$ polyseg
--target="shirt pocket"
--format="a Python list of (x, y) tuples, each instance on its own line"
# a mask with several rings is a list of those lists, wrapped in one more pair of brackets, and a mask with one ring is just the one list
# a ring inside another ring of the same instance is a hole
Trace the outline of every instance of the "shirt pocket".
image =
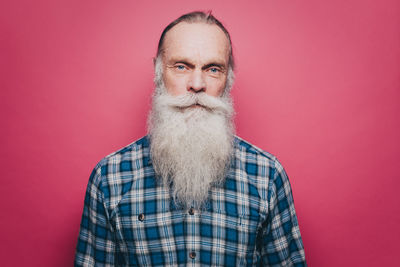
[(130, 255), (135, 255), (139, 264), (149, 265), (150, 263), (154, 262), (153, 255), (160, 255), (160, 259), (162, 255), (168, 253), (170, 248), (163, 246), (163, 244), (174, 244), (176, 231), (180, 231), (183, 226), (183, 221), (185, 216), (182, 212), (175, 210), (170, 210), (169, 206), (159, 207), (164, 205), (159, 205), (155, 208), (151, 208), (151, 206), (142, 205), (132, 206), (127, 209), (124, 208), (122, 203), (119, 207), (117, 216), (118, 218), (118, 229), (120, 238), (125, 244)]
[(211, 249), (214, 259), (225, 259), (224, 266), (245, 266), (249, 263), (252, 262), (255, 250), (256, 239), (259, 222), (259, 218), (258, 214), (244, 209), (240, 211), (225, 209), (220, 209), (212, 211), (206, 211), (201, 214), (201, 218), (200, 235), (203, 242), (200, 243), (212, 244), (213, 248)]

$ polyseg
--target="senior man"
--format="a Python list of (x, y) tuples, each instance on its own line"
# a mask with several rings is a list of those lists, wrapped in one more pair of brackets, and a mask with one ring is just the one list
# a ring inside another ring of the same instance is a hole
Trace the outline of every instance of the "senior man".
[(109, 155), (100, 161), (91, 174), (87, 189), (75, 261), (76, 266), (305, 266), (305, 256), (288, 178), (282, 166), (274, 156), (235, 136), (232, 117), (233, 110), (230, 92), (234, 77), (234, 65), (230, 35), (223, 25), (210, 13), (192, 12), (182, 16), (167, 26), (161, 36), (155, 61), (155, 88), (152, 107), (148, 120), (148, 135)]

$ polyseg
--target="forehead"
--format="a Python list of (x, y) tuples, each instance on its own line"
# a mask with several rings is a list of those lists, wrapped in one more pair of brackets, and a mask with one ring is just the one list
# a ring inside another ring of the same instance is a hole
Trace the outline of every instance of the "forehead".
[(204, 23), (191, 23), (181, 22), (168, 31), (165, 37), (163, 47), (163, 56), (168, 59), (173, 58), (189, 58), (195, 60), (200, 60), (204, 61), (209, 60), (219, 60), (227, 63), (229, 56), (229, 50), (230, 46), (229, 41), (224, 32), (216, 25), (212, 24), (212, 25)]

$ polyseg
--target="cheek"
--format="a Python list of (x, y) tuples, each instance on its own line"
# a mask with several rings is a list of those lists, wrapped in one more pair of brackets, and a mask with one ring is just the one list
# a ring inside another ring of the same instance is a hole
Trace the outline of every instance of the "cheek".
[(215, 97), (220, 96), (221, 96), (225, 87), (226, 80), (218, 80), (214, 78), (209, 78), (208, 82), (207, 83), (207, 90), (208, 94)]
[(167, 73), (164, 77), (164, 83), (167, 89), (168, 93), (169, 93), (172, 95), (177, 95), (184, 94), (186, 91), (186, 82), (184, 78), (185, 77), (172, 77), (172, 75), (167, 75)]

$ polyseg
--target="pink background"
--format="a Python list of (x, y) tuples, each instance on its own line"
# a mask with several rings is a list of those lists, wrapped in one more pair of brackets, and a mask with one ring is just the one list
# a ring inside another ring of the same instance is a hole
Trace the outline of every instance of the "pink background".
[(183, 1), (4, 1), (0, 4), (1, 172), (1, 241), (0, 250), (2, 266), (72, 266), (85, 189), (91, 170), (102, 157), (144, 135), (146, 115), (149, 108), (152, 89), (152, 60), (161, 31), (168, 23), (183, 13), (194, 10), (212, 10), (231, 32), (237, 65), (237, 80), (233, 93), (237, 112), (236, 121), (238, 134), (258, 146), (276, 155), (284, 165), (290, 177), (309, 266), (395, 266), (398, 262), (400, 227), (398, 156), (400, 148), (400, 2), (396, 0), (290, 1)]

